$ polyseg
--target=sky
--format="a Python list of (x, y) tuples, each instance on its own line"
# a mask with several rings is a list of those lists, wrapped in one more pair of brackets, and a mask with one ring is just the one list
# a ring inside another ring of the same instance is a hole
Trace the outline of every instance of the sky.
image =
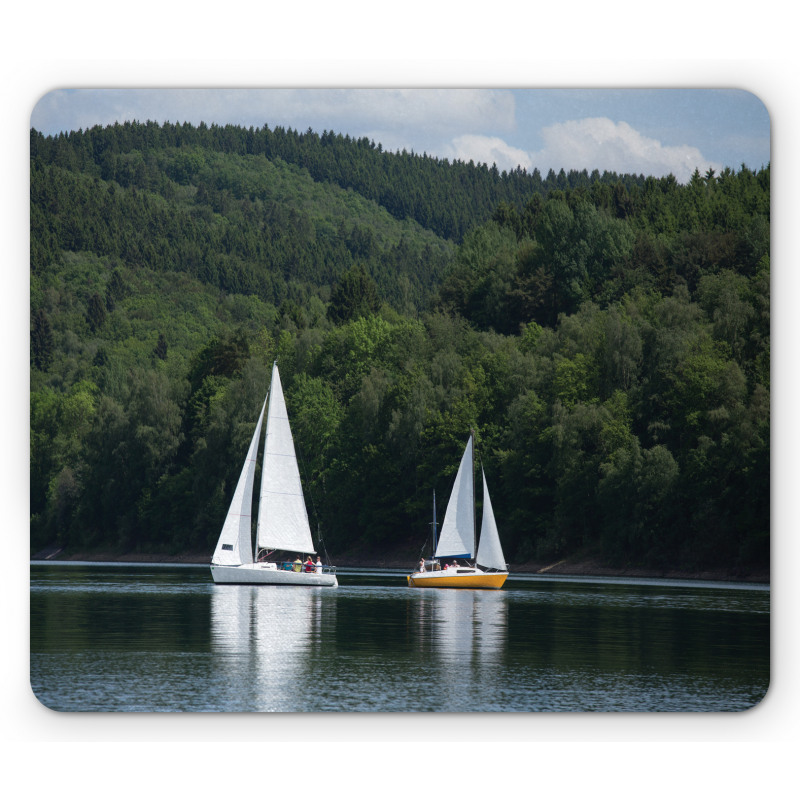
[(281, 127), (364, 136), (388, 149), (495, 165), (502, 170), (538, 168), (544, 175), (549, 170), (593, 169), (659, 176), (673, 174), (681, 183), (688, 181), (695, 169), (720, 171), (723, 167), (758, 169), (770, 162), (770, 114), (759, 96), (743, 89), (624, 89), (383, 88), (367, 89), (241, 88), (86, 88), (50, 90), (37, 101), (31, 115), (31, 126), (48, 135), (129, 120)]

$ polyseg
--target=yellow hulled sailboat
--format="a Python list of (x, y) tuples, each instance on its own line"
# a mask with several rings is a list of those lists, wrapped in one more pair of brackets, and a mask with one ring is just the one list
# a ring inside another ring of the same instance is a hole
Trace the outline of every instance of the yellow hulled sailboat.
[[(434, 495), (433, 544), (434, 558), (422, 562), (419, 570), (407, 576), (408, 586), (413, 587), (480, 589), (499, 589), (505, 584), (508, 573), (493, 512), (485, 475), (482, 468), (483, 488), (483, 512), (479, 542), (476, 534), (474, 484), (474, 435), (471, 431), (459, 468), (447, 507), (440, 537), (436, 542), (436, 516)], [(452, 564), (442, 568), (442, 560), (449, 559), (475, 560), (471, 565)]]

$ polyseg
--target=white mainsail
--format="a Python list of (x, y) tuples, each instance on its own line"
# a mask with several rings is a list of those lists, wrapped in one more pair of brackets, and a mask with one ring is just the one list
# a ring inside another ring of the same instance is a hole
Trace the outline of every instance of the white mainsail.
[(268, 409), (258, 517), (257, 547), (261, 549), (278, 550), (309, 554), (314, 552), (297, 460), (278, 369), (276, 361), (273, 367)]
[(506, 565), (494, 516), (486, 480), (485, 473), (481, 467), (483, 479), (483, 512), (480, 538), (477, 555), (476, 563), (484, 567), (505, 571)]
[(253, 562), (251, 522), (252, 498), (258, 446), (266, 402), (265, 399), (249, 448), (245, 462), (241, 473), (211, 562), (217, 565), (234, 566)]
[(470, 436), (462, 458), (449, 501), (434, 558), (442, 558), (454, 556), (468, 558), (472, 558), (474, 551), (474, 512), (473, 461), (473, 440)]

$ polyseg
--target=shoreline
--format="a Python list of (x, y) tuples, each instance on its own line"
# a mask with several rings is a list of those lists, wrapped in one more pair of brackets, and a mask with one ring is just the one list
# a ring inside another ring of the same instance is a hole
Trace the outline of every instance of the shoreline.
[[(692, 571), (676, 569), (656, 569), (634, 566), (628, 567), (608, 566), (595, 559), (577, 556), (560, 560), (551, 564), (536, 562), (509, 565), (509, 574), (546, 575), (589, 577), (652, 578), (658, 579), (756, 583), (770, 584), (770, 570), (766, 568), (738, 572), (721, 569)], [(50, 561), (54, 563), (76, 561), (88, 562), (151, 563), (198, 565), (210, 564), (211, 553), (195, 552), (176, 555), (163, 553), (117, 553), (113, 552), (69, 553), (54, 548), (50, 548), (31, 556), (30, 561)], [(363, 568), (412, 570), (417, 560), (397, 554), (392, 554), (385, 557), (351, 556), (335, 558), (336, 567), (358, 567)]]

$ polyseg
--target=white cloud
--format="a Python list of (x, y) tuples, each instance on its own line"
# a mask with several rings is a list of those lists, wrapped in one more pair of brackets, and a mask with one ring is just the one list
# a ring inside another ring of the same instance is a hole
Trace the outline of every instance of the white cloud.
[(518, 166), (530, 170), (534, 166), (528, 153), (524, 150), (510, 145), (499, 137), (467, 134), (457, 137), (452, 141), (452, 145), (446, 149), (444, 157), (454, 160), (460, 160), (466, 162), (472, 160), (477, 163), (483, 163), (489, 165), (496, 164), (498, 169), (510, 171)]
[(299, 125), (305, 122), (317, 129), (329, 128), (353, 135), (365, 127), (383, 130), (405, 130), (452, 136), (464, 131), (483, 130), (489, 120), (495, 130), (512, 130), (515, 123), (515, 100), (511, 91), (486, 89), (206, 89), (200, 88), (168, 89), (112, 89), (58, 90), (41, 97), (34, 114), (42, 127), (60, 116), (63, 129), (71, 129), (75, 119), (90, 117), (89, 124), (101, 124), (133, 118), (193, 122), (249, 124), (256, 119), (274, 125)]
[(695, 169), (704, 172), (710, 167), (718, 171), (722, 166), (706, 159), (698, 149), (689, 145), (667, 146), (657, 140), (643, 135), (624, 122), (615, 123), (607, 118), (589, 118), (554, 124), (543, 129), (544, 149), (531, 154), (531, 162), (543, 172), (551, 169), (603, 170), (659, 176), (671, 173), (681, 182), (688, 181)]
[(448, 131), (452, 135), (455, 131), (480, 129), (485, 126), (488, 119), (500, 128), (510, 130), (514, 123), (515, 103), (513, 95), (507, 91), (472, 89), (354, 89), (327, 90), (293, 90), (287, 99), (307, 113), (367, 122), (378, 128), (406, 128), (431, 132)]
[(672, 174), (682, 183), (687, 182), (696, 168), (703, 173), (709, 168), (719, 171), (722, 166), (705, 158), (698, 148), (689, 145), (667, 146), (655, 139), (645, 136), (624, 122), (615, 123), (607, 118), (588, 118), (549, 125), (541, 130), (544, 147), (537, 151), (529, 151), (513, 146), (500, 137), (468, 134), (455, 137), (437, 153), (446, 158), (495, 165), (501, 170), (512, 170), (519, 166), (529, 171), (537, 167), (544, 175), (550, 170), (593, 170), (661, 176)]

